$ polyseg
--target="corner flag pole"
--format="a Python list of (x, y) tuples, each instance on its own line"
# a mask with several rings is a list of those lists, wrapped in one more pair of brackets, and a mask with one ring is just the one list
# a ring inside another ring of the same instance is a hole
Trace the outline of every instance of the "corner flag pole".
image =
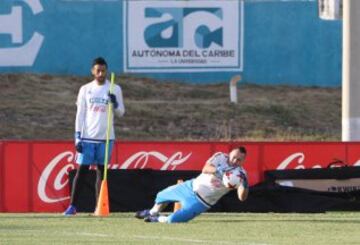
[[(112, 102), (111, 104), (109, 100), (108, 107), (107, 127), (106, 136), (105, 152), (104, 165), (104, 176), (102, 181), (97, 205), (94, 215), (97, 216), (108, 216), (109, 214), (109, 199), (108, 195), (107, 174), (108, 169), (109, 153), (109, 146), (110, 132), (112, 120)], [(111, 82), (110, 86), (109, 93), (112, 93), (114, 84), (115, 77), (115, 73), (111, 73)]]

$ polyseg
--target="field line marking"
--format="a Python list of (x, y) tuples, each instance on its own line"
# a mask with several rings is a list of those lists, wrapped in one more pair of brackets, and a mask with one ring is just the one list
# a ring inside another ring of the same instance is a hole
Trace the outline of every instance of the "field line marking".
[(82, 232), (76, 232), (76, 235), (86, 236), (101, 237), (109, 237), (109, 235), (105, 234), (96, 233)]
[(157, 236), (149, 236), (137, 235), (133, 237), (135, 238), (144, 239), (159, 240), (163, 240), (176, 241), (194, 243), (199, 243), (218, 244), (235, 244), (240, 245), (238, 244), (247, 245), (270, 245), (268, 244), (263, 243), (247, 242), (243, 242), (239, 243), (239, 241), (233, 242), (229, 241), (211, 240), (191, 239), (175, 237)]

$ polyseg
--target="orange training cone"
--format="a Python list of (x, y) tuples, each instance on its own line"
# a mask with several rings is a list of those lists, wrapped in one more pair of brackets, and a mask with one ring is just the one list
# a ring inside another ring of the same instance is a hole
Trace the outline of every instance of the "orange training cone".
[(94, 215), (97, 216), (108, 216), (109, 214), (109, 208), (108, 189), (107, 182), (106, 180), (102, 180), (101, 187), (100, 191), (97, 206)]
[[(174, 204), (174, 208), (173, 212), (175, 212), (180, 209), (181, 209), (181, 205), (180, 202), (175, 202)], [(183, 180), (181, 179), (180, 178), (177, 182), (177, 184), (183, 183)]]

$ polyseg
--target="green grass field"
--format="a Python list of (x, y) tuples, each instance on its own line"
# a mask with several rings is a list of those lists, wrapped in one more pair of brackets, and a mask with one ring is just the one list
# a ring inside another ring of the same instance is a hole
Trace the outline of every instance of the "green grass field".
[(4, 213), (0, 214), (0, 244), (241, 244), (245, 245), (288, 244), (360, 244), (360, 213), (350, 212), (331, 212), (329, 213), (314, 214), (240, 213), (207, 213), (186, 224), (173, 224), (145, 223), (134, 218), (132, 213), (113, 213), (108, 217), (103, 218), (93, 217), (88, 214), (80, 214), (74, 217), (65, 217), (60, 214), (10, 214)]

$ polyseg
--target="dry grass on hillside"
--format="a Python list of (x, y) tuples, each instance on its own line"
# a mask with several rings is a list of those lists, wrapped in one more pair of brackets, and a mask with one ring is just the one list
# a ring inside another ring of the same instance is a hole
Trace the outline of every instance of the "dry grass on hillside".
[[(293, 140), (297, 141), (308, 140), (340, 140), (341, 133), (341, 88), (294, 87), (284, 86), (264, 86), (245, 84), (240, 84), (238, 93), (239, 103), (234, 105), (229, 102), (228, 84), (196, 85), (168, 82), (160, 82), (149, 79), (145, 79), (130, 77), (122, 77), (117, 79), (117, 83), (122, 86), (127, 113), (124, 118), (116, 120), (116, 132), (118, 139), (127, 140), (232, 140), (263, 141), (272, 140), (276, 141)], [(78, 90), (82, 84), (90, 81), (90, 77), (57, 76), (26, 74), (17, 75), (11, 74), (1, 74), (0, 79), (2, 86), (0, 110), (0, 139), (46, 139), (51, 140), (72, 139), (74, 130), (74, 122), (76, 109), (75, 102)]]

